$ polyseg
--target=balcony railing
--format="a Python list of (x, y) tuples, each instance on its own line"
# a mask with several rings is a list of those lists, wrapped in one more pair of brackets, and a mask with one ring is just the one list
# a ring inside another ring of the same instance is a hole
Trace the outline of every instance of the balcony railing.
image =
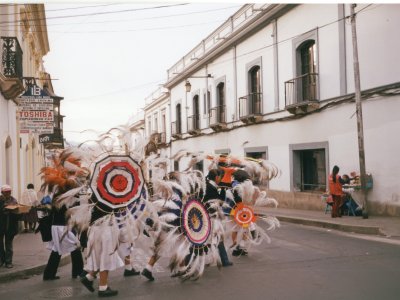
[(200, 131), (200, 120), (199, 115), (190, 115), (192, 116), (188, 116), (187, 120), (188, 128), (188, 133), (191, 134), (198, 134)]
[(0, 91), (6, 100), (15, 99), (19, 95), (25, 91), (25, 88), (22, 80), (23, 74), (22, 64), (23, 54), (17, 38), (13, 37), (1, 37), (0, 52), (1, 50), (0, 77)]
[(209, 114), (209, 122), (210, 126), (221, 124), (225, 124), (226, 122), (226, 117), (225, 106), (218, 106), (211, 108)]
[(23, 53), (17, 38), (15, 37), (1, 37), (2, 43), (2, 58), (1, 71), (5, 77), (12, 78), (22, 78), (23, 76), (22, 61)]
[(171, 133), (172, 137), (176, 138), (180, 138), (182, 133), (181, 132), (181, 128), (180, 123), (175, 121), (176, 122), (171, 122)]
[(309, 102), (318, 101), (317, 94), (318, 73), (308, 73), (285, 82), (285, 106), (289, 106), (299, 104), (301, 104), (305, 102)]
[(239, 98), (239, 118), (243, 121), (251, 120), (252, 119), (257, 120), (257, 117), (260, 117), (262, 114), (262, 104), (263, 100), (262, 97), (262, 93), (251, 93), (251, 94)]

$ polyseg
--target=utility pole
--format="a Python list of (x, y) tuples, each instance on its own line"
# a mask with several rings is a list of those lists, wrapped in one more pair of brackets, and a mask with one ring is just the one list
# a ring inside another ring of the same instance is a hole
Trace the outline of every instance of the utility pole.
[(362, 115), (361, 95), (360, 82), (360, 77), (358, 55), (357, 39), (356, 30), (356, 15), (354, 10), (357, 4), (350, 4), (351, 20), (352, 35), (353, 53), (353, 66), (354, 70), (355, 90), (356, 113), (357, 119), (357, 129), (358, 139), (359, 157), (360, 173), (361, 189), (363, 208), (363, 215), (362, 213), (364, 219), (368, 218), (368, 204), (367, 200), (366, 179), (365, 155), (364, 146), (363, 122)]

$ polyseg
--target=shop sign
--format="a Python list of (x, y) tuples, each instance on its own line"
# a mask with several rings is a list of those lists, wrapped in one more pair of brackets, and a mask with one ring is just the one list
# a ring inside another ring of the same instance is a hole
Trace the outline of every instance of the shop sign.
[(17, 113), (17, 118), (19, 121), (20, 129), (20, 133), (49, 134), (53, 133), (54, 125), (53, 127), (54, 120), (53, 99), (48, 95), (37, 85), (33, 85), (28, 87), (27, 91), (17, 99), (18, 106)]

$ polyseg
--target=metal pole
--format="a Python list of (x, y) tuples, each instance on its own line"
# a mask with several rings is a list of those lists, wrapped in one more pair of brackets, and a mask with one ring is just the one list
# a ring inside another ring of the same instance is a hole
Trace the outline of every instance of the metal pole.
[(364, 146), (363, 122), (362, 115), (361, 95), (360, 82), (359, 64), (358, 57), (357, 39), (356, 30), (356, 15), (354, 9), (356, 6), (356, 4), (350, 4), (351, 20), (352, 35), (353, 53), (353, 66), (354, 70), (355, 90), (356, 113), (357, 119), (357, 126), (358, 142), (359, 154), (360, 174), (363, 209), (363, 218), (368, 218), (368, 204), (367, 200), (366, 179), (365, 155)]

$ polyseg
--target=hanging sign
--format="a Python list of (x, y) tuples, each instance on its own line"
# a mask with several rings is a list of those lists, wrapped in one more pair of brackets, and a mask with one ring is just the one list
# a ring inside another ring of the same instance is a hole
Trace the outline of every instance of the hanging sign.
[(53, 99), (48, 95), (37, 85), (33, 85), (28, 87), (27, 91), (17, 99), (18, 106), (17, 115), (17, 119), (19, 119), (20, 133), (52, 134), (54, 126), (53, 127), (54, 120)]

